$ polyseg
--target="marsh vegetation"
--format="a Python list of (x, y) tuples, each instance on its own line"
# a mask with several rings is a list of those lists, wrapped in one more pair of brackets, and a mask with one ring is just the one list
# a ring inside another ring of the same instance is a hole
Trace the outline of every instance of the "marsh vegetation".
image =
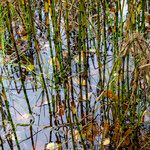
[(104, 150), (135, 149), (148, 150), (150, 146), (150, 45), (150, 0), (48, 0), (0, 0), (0, 104), (0, 149), (5, 150), (12, 149), (25, 150), (27, 149), (40, 150), (44, 149), (49, 150), (83, 149), (81, 150)]

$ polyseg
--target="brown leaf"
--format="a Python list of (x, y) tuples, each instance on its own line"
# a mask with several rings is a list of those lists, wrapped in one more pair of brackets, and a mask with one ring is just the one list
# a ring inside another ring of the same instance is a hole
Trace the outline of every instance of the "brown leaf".
[(120, 125), (119, 121), (116, 121), (114, 125), (115, 129), (114, 127), (114, 134), (112, 138), (113, 142), (117, 145), (121, 136), (120, 129)]
[(122, 142), (123, 143), (119, 146), (123, 148), (129, 145), (130, 143), (130, 138), (128, 137)]
[(114, 7), (110, 7), (110, 11), (113, 13), (117, 12), (116, 11), (116, 8)]
[(105, 121), (104, 123), (103, 132), (104, 137), (106, 137), (109, 131), (110, 126), (108, 122)]
[(114, 100), (118, 100), (118, 96), (113, 93), (113, 91), (109, 90), (105, 90), (107, 91), (104, 91), (103, 95), (108, 98)]
[(0, 51), (2, 48), (2, 44), (0, 42)]
[(27, 33), (23, 27), (21, 28), (20, 28), (18, 32), (17, 32), (19, 36), (27, 36)]
[(106, 97), (111, 98), (113, 97), (113, 92), (110, 90), (106, 90), (108, 91), (104, 91), (103, 95)]
[(132, 129), (130, 127), (124, 134), (122, 140), (123, 138), (123, 142), (121, 141), (122, 142), (120, 146), (121, 147), (125, 147), (129, 145), (130, 143), (130, 134), (132, 133)]
[(149, 14), (145, 14), (146, 22), (149, 23), (150, 23), (150, 15)]
[(61, 116), (60, 117), (64, 115), (65, 113), (65, 109), (64, 104), (59, 104), (61, 105), (57, 106), (57, 115)]
[(83, 131), (86, 139), (90, 141), (94, 141), (96, 137), (97, 136), (101, 133), (100, 128), (97, 123), (90, 123), (90, 124), (83, 128)]

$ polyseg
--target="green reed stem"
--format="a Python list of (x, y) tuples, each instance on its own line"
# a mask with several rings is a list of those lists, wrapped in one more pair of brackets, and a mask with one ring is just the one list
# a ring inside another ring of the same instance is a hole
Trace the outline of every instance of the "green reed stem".
[[(21, 67), (21, 61), (17, 47), (14, 36), (13, 31), (12, 23), (12, 19), (10, 11), (10, 6), (9, 2), (7, 2), (7, 6), (8, 14), (9, 22), (10, 32), (13, 44), (13, 46), (14, 46), (18, 61), (19, 71), (21, 77), (21, 81), (23, 89), (23, 90), (25, 97), (28, 108), (30, 114), (32, 115), (32, 110), (30, 106), (30, 103), (28, 98), (27, 93), (25, 86), (24, 81), (22, 77), (23, 77), (23, 75)], [(32, 126), (30, 126), (31, 139), (33, 150), (34, 148), (34, 143), (32, 130)]]
[[(0, 77), (0, 81), (2, 88), (2, 93), (4, 100), (4, 101), (8, 115), (8, 120), (9, 120), (12, 127), (13, 132), (15, 139), (18, 150), (21, 150), (18, 139), (15, 126), (13, 121), (12, 118), (11, 113), (9, 107), (9, 102), (8, 102), (5, 90), (2, 80), (2, 77)], [(2, 102), (2, 98), (0, 95), (0, 99)]]

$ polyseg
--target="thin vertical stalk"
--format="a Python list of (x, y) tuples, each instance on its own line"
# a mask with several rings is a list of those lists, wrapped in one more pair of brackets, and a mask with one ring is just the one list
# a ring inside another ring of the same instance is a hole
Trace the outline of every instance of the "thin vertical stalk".
[(2, 150), (4, 150), (3, 141), (3, 140), (0, 135), (0, 145)]
[[(82, 93), (82, 75), (81, 77), (82, 66), (81, 57), (83, 57), (82, 51), (83, 47), (83, 38), (82, 40), (83, 27), (82, 22), (83, 24), (82, 20), (83, 14), (82, 2), (80, 0), (79, 5), (79, 19), (78, 17), (79, 23), (79, 27), (78, 42), (78, 46), (79, 60), (79, 71), (78, 69), (79, 73), (79, 85), (80, 93), (79, 93), (81, 100), (83, 96)], [(82, 121), (82, 125), (86, 124), (85, 123), (85, 120), (83, 119), (84, 115), (83, 104), (82, 100), (80, 103), (80, 110)]]
[[(65, 14), (66, 13), (65, 17), (66, 25), (66, 30), (67, 40), (68, 56), (69, 69), (69, 73), (70, 77), (72, 75), (71, 60), (71, 52), (70, 43), (70, 39), (69, 24), (69, 9), (68, 0), (66, 0), (66, 5), (65, 10), (66, 10)], [(68, 105), (68, 117), (67, 117), (70, 124), (71, 132), (73, 147), (74, 150), (76, 149), (75, 140), (74, 142), (73, 128), (72, 124), (70, 111), (71, 111), (70, 105), (69, 90), (68, 88), (68, 95), (67, 99)], [(74, 103), (73, 91), (73, 87), (72, 78), (70, 78), (71, 88), (71, 92), (72, 100)], [(68, 84), (69, 86), (69, 81)]]
[[(104, 48), (103, 55), (103, 79), (102, 83), (104, 84), (102, 84), (103, 90), (106, 82), (106, 69), (107, 55), (107, 44), (106, 29), (106, 3), (105, 5), (106, 1), (105, 0), (102, 2), (103, 14), (103, 34), (102, 32), (103, 36), (103, 43), (104, 47), (102, 48)], [(104, 117), (106, 120), (106, 111), (105, 102), (104, 101), (106, 100), (103, 99), (103, 107)], [(108, 102), (108, 99), (107, 100)]]
[[(11, 38), (12, 38), (13, 46), (14, 46), (18, 61), (19, 68), (20, 78), (21, 76), (21, 81), (23, 89), (23, 90), (25, 97), (26, 102), (28, 107), (29, 112), (32, 116), (32, 109), (31, 109), (29, 100), (27, 94), (23, 78), (22, 79), (23, 75), (21, 67), (21, 61), (17, 47), (14, 36), (13, 31), (12, 24), (12, 20), (10, 10), (10, 5), (8, 1), (7, 2), (7, 7), (8, 13), (9, 23)], [(33, 136), (32, 130), (32, 126), (30, 126), (31, 139), (33, 150), (34, 148), (34, 142), (33, 137), (32, 134)]]
[(41, 73), (42, 81), (44, 87), (44, 91), (45, 89), (47, 99), (49, 112), (50, 116), (50, 126), (52, 126), (52, 113), (50, 104), (50, 100), (49, 96), (48, 91), (44, 77), (44, 75), (42, 67), (40, 63), (40, 59), (39, 54), (40, 49), (38, 43), (37, 39), (36, 38), (35, 27), (34, 26), (33, 15), (31, 7), (31, 2), (32, 1), (28, 0), (28, 7), (30, 18), (31, 27), (30, 25), (31, 29), (31, 31), (33, 35), (34, 41), (36, 52), (37, 59), (39, 68)]
[(145, 5), (146, 1), (144, 0), (142, 0), (141, 4), (142, 2), (142, 9), (141, 7), (142, 11), (142, 21), (141, 26), (141, 30), (144, 34), (145, 28)]
[[(2, 87), (2, 93), (4, 100), (4, 101), (8, 115), (8, 120), (9, 120), (12, 127), (13, 132), (15, 139), (18, 150), (21, 150), (18, 139), (15, 126), (13, 121), (12, 118), (11, 113), (9, 107), (9, 105), (6, 94), (2, 80), (2, 77), (0, 77), (0, 83)], [(0, 95), (0, 101), (2, 101), (2, 97)]]
[(97, 24), (97, 51), (96, 52), (98, 60), (98, 64), (99, 76), (99, 81), (101, 90), (103, 90), (102, 76), (101, 73), (102, 75), (101, 66), (102, 62), (101, 61), (101, 51), (102, 53), (101, 48), (101, 28), (100, 23), (101, 19), (100, 21), (101, 17), (100, 19), (101, 13), (100, 0), (98, 0), (97, 3), (97, 11), (98, 15)]

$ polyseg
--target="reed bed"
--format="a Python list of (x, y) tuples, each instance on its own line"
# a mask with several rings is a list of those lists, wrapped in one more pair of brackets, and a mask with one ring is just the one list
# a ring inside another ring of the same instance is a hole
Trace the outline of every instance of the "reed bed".
[(150, 82), (150, 47), (149, 43), (150, 39), (150, 5), (149, 0), (140, 0), (134, 1), (120, 0), (81, 0), (83, 1), (75, 0), (6, 0), (8, 1), (1, 0), (0, 7), (0, 70), (1, 68), (0, 80), (0, 146), (2, 150), (7, 149), (29, 149), (38, 150), (44, 149), (48, 150), (79, 149), (87, 150), (126, 149), (141, 149), (148, 150), (150, 146)]

